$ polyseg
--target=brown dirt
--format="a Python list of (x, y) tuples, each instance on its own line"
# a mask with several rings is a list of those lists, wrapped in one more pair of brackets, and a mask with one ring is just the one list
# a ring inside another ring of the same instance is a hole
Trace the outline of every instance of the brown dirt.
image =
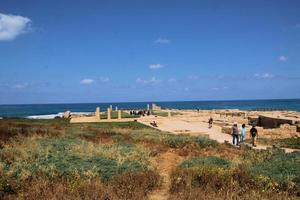
[(163, 200), (168, 199), (169, 195), (169, 190), (171, 181), (170, 180), (170, 174), (183, 159), (182, 157), (181, 157), (173, 151), (169, 149), (169, 151), (163, 153), (159, 155), (151, 160), (152, 165), (156, 168), (158, 172), (161, 177), (162, 178), (160, 187), (150, 193), (148, 197), (149, 200)]

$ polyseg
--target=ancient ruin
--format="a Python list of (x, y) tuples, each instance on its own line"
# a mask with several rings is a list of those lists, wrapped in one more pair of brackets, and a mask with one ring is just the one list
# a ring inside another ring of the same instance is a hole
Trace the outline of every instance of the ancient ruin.
[(157, 110), (161, 110), (161, 107), (153, 103), (152, 106), (152, 110), (159, 111)]

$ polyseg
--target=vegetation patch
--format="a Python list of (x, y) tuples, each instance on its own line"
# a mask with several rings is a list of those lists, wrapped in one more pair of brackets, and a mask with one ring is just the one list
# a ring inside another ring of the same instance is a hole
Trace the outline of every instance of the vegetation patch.
[(289, 148), (296, 149), (300, 149), (300, 137), (290, 137), (292, 138), (277, 139), (259, 138), (257, 140), (258, 143), (268, 145), (275, 145), (279, 147)]
[(300, 184), (299, 180), (300, 174), (300, 152), (296, 152), (288, 154), (276, 149), (275, 150), (263, 151), (256, 151), (252, 150), (248, 151), (242, 156), (238, 157), (231, 161), (218, 157), (213, 156), (203, 157), (196, 157), (182, 162), (171, 175), (171, 196), (174, 197), (184, 194), (181, 198), (187, 198), (190, 194), (194, 198), (201, 198), (195, 194), (199, 193), (207, 195), (211, 197), (215, 194), (222, 194), (224, 199), (240, 198), (251, 199), (250, 193), (254, 196), (267, 199), (272, 198), (272, 194), (276, 193), (280, 198), (289, 199), (296, 199), (296, 196), (300, 194)]
[(34, 174), (42, 173), (51, 177), (56, 176), (71, 176), (75, 174), (87, 178), (100, 177), (104, 180), (107, 180), (116, 175), (122, 173), (127, 172), (146, 171), (148, 168), (138, 161), (145, 161), (146, 154), (150, 154), (150, 152), (143, 153), (143, 151), (134, 145), (128, 144), (101, 145), (97, 145), (77, 139), (67, 138), (61, 138), (59, 139), (40, 139), (34, 140), (30, 139), (19, 145), (13, 145), (1, 150), (0, 153), (1, 162), (5, 164), (6, 168), (5, 173), (17, 178), (24, 179)]
[(213, 156), (209, 156), (207, 157), (198, 157), (188, 160), (183, 161), (179, 166), (181, 168), (187, 168), (203, 166), (216, 167), (228, 168), (230, 165), (230, 161), (227, 160), (219, 157)]
[(254, 163), (248, 167), (249, 172), (256, 177), (261, 180), (266, 179), (274, 180), (276, 182), (275, 186), (280, 186), (289, 189), (295, 188), (300, 189), (300, 152), (287, 153), (289, 154), (282, 153), (278, 153), (270, 155), (267, 159), (265, 159), (261, 162), (254, 164)]
[(287, 154), (277, 149), (264, 151), (250, 150), (241, 150), (219, 143), (204, 136), (175, 135), (160, 131), (136, 122), (108, 123), (89, 123), (69, 124), (67, 120), (61, 119), (49, 120), (5, 119), (0, 121), (0, 199), (112, 199), (147, 199), (147, 194), (160, 184), (157, 165), (155, 156), (162, 156), (161, 152), (170, 151), (186, 159), (174, 169), (171, 162), (173, 170), (170, 175), (171, 186), (169, 199), (297, 199), (300, 194), (300, 175), (299, 152)]

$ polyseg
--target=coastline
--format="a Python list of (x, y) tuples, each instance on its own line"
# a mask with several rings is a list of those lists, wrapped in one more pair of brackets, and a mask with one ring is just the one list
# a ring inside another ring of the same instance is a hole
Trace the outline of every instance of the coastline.
[(117, 107), (122, 110), (139, 109), (145, 109), (148, 104), (155, 103), (166, 109), (193, 110), (197, 109), (204, 110), (236, 109), (249, 111), (266, 109), (267, 110), (277, 110), (300, 111), (300, 99), (283, 99), (279, 100), (242, 100), (220, 101), (180, 101), (158, 102), (134, 102), (112, 103), (87, 103), (65, 104), (41, 104), (7, 105), (0, 105), (0, 117), (18, 117), (25, 118), (23, 117), (36, 118), (41, 117), (45, 118), (49, 118), (57, 116), (61, 116), (62, 113), (68, 110), (75, 113), (90, 113), (94, 112), (95, 107), (108, 108), (111, 104), (113, 108)]

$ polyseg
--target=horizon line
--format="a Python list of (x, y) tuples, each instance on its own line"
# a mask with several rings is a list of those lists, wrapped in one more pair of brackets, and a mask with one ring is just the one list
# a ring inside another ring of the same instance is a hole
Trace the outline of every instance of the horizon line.
[(0, 106), (4, 106), (21, 105), (50, 105), (69, 104), (110, 104), (131, 103), (157, 103), (176, 102), (223, 102), (246, 101), (267, 101), (286, 100), (300, 100), (300, 98), (284, 98), (278, 99), (280, 98), (276, 98), (272, 99), (241, 99), (223, 100), (180, 100), (162, 101), (139, 101), (115, 102), (85, 102), (69, 103), (65, 102), (67, 103), (25, 103), (7, 104), (0, 104)]

